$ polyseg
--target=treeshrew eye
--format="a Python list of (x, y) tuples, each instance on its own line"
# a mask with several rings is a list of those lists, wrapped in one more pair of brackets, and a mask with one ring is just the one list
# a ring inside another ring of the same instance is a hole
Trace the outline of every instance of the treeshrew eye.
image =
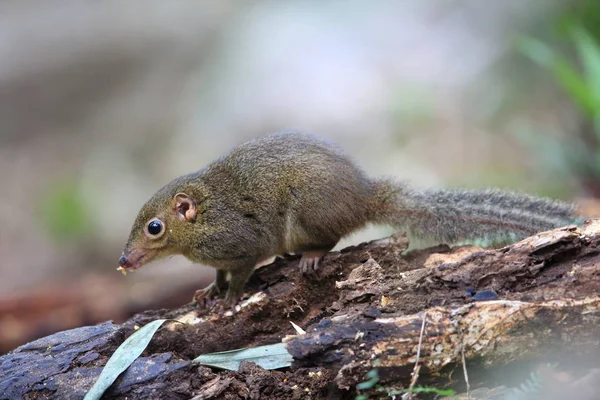
[(159, 220), (157, 219), (153, 219), (148, 223), (147, 227), (147, 231), (150, 236), (156, 236), (160, 235), (163, 231), (164, 227), (163, 223)]

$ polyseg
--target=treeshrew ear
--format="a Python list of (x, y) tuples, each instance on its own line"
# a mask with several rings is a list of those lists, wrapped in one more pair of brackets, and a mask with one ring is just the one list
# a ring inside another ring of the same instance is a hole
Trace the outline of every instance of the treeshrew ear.
[(184, 221), (191, 222), (195, 221), (197, 212), (196, 203), (192, 198), (185, 193), (181, 192), (175, 195), (172, 202), (173, 209), (180, 220)]

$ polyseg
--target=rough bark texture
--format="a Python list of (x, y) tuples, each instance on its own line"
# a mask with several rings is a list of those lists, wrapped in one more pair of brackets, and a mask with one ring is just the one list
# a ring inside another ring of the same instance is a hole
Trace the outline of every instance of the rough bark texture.
[[(465, 390), (465, 368), (474, 398), (493, 398), (524, 382), (532, 370), (540, 380), (546, 380), (538, 396), (561, 393), (596, 393), (600, 364), (600, 223), (597, 219), (580, 228), (570, 227), (542, 233), (505, 248), (486, 250), (471, 246), (451, 248), (443, 246), (405, 253), (409, 241), (402, 234), (327, 254), (316, 277), (302, 277), (297, 267), (298, 257), (280, 259), (256, 272), (246, 290), (252, 297), (243, 303), (236, 315), (199, 312), (189, 304), (178, 309), (143, 312), (122, 325), (108, 323), (63, 332), (29, 343), (0, 358), (0, 398), (82, 398), (116, 347), (138, 326), (159, 318), (176, 318), (189, 324), (170, 323), (159, 330), (143, 355), (115, 384), (106, 398), (233, 399), (355, 398), (357, 383), (366, 380), (365, 374), (377, 368), (381, 388), (364, 392), (373, 397), (385, 397), (390, 390), (409, 387), (418, 354), (418, 386)], [(285, 340), (295, 360), (291, 369), (270, 372), (246, 362), (238, 372), (220, 371), (194, 365), (189, 362), (200, 354), (275, 343)], [(296, 336), (290, 320), (308, 332)]]

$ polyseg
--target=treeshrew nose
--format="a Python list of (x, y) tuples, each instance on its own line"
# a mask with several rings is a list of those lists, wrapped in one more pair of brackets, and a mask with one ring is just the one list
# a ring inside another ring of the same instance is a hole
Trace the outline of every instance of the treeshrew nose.
[(127, 257), (123, 255), (119, 258), (119, 266), (125, 268), (130, 267), (131, 265)]

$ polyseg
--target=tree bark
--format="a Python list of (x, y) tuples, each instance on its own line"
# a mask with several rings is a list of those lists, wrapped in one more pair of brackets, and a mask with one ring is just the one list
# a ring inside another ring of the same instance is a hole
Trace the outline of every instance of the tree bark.
[[(175, 318), (187, 324), (169, 323), (159, 330), (142, 357), (117, 381), (106, 398), (225, 398), (229, 399), (354, 398), (357, 386), (369, 371), (377, 370), (376, 385), (365, 392), (376, 398), (411, 385), (465, 390), (467, 377), (474, 398), (485, 398), (522, 384), (533, 370), (545, 384), (535, 390), (550, 398), (565, 390), (595, 393), (600, 360), (600, 220), (591, 220), (582, 228), (568, 227), (538, 234), (503, 248), (486, 250), (472, 246), (454, 247), (441, 246), (405, 253), (409, 241), (403, 234), (330, 253), (324, 259), (315, 277), (304, 277), (298, 272), (296, 255), (279, 260), (256, 271), (246, 290), (251, 297), (241, 303), (236, 314), (200, 311), (191, 304), (176, 309), (145, 312), (120, 325), (108, 323), (60, 333), (29, 343), (0, 358), (0, 398), (82, 398), (114, 350), (138, 326), (159, 318)], [(285, 340), (294, 360), (292, 368), (269, 372), (246, 362), (239, 371), (218, 371), (189, 363), (200, 354), (275, 343)], [(290, 322), (295, 323), (308, 332), (297, 336)]]

